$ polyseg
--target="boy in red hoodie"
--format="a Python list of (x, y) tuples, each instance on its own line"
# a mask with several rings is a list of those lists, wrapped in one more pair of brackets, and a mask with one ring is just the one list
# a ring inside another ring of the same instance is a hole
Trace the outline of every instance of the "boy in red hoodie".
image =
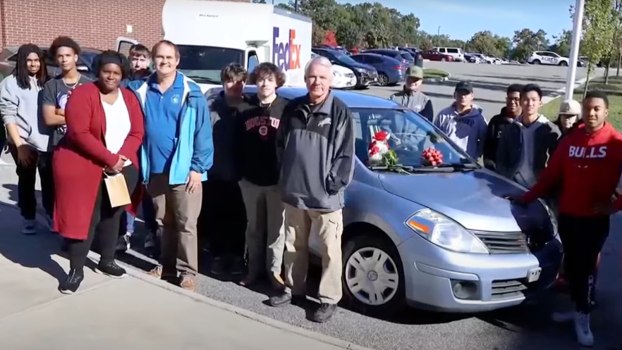
[[(612, 201), (622, 170), (622, 135), (607, 121), (609, 100), (605, 93), (597, 91), (588, 92), (583, 102), (582, 111), (584, 124), (579, 126), (562, 139), (551, 160), (532, 189), (521, 197), (511, 197), (517, 203), (526, 204), (546, 196), (559, 189), (559, 233), (563, 244), (565, 256), (565, 269), (569, 283), (571, 297), (576, 306), (576, 311), (569, 313), (554, 313), (553, 319), (560, 322), (573, 320), (578, 341), (582, 346), (593, 346), (593, 337), (590, 327), (590, 318), (595, 280), (594, 276), (597, 257), (609, 232), (610, 214), (622, 208), (622, 197)], [(599, 179), (595, 183), (587, 179)]]

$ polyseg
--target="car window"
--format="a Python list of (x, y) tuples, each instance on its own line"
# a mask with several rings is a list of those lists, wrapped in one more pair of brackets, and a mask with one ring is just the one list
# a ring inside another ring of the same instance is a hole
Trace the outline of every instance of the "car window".
[(368, 62), (376, 64), (378, 63), (382, 63), (383, 62), (382, 58), (373, 56), (369, 56), (368, 58)]
[(459, 50), (458, 49), (448, 49), (448, 51), (447, 49), (448, 53), (457, 53), (455, 54), (459, 53)]
[(355, 127), (356, 138), (355, 145), (355, 152), (357, 156), (364, 164), (368, 164), (368, 150), (373, 137), (376, 132), (384, 130), (390, 133), (389, 145), (397, 154), (399, 163), (408, 166), (422, 166), (422, 154), (425, 149), (433, 147), (443, 154), (443, 164), (463, 164), (471, 162), (467, 155), (445, 137), (429, 122), (421, 116), (409, 110), (377, 109), (361, 109), (353, 108), (352, 112), (355, 120), (359, 125)]

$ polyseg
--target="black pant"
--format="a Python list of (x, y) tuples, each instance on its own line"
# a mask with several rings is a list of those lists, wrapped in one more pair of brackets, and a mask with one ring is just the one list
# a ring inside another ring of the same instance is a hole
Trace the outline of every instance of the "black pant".
[(203, 201), (202, 210), (199, 221), (199, 237), (208, 238), (210, 245), (210, 250), (213, 256), (219, 257), (225, 255), (230, 255), (240, 257), (244, 255), (245, 244), (246, 214), (241, 192), (238, 182), (213, 180), (211, 179), (203, 183)]
[(596, 264), (598, 255), (609, 233), (610, 221), (610, 216), (578, 217), (560, 214), (559, 221), (559, 231), (564, 250), (564, 267), (569, 284), (571, 297), (576, 306), (576, 310), (580, 312), (587, 313), (591, 312), (594, 299), (594, 288), (596, 284)]
[[(69, 246), (70, 268), (79, 270), (84, 267), (87, 257), (95, 236), (98, 236), (99, 242), (98, 246), (101, 257), (99, 263), (108, 263), (114, 260), (115, 254), (115, 250), (121, 215), (124, 210), (124, 207), (111, 208), (109, 198), (103, 181), (102, 179), (96, 199), (92, 218), (88, 233), (87, 239), (83, 240), (79, 240), (69, 239)], [(132, 193), (138, 181), (138, 170), (133, 166), (127, 166), (122, 171), (130, 193)]]
[(16, 172), (18, 176), (18, 206), (20, 209), (22, 217), (26, 219), (35, 219), (37, 203), (35, 187), (37, 170), (39, 171), (39, 175), (41, 182), (42, 205), (47, 215), (52, 216), (54, 203), (54, 188), (52, 168), (52, 152), (39, 152), (33, 148), (32, 151), (35, 156), (33, 160), (29, 165), (25, 166), (20, 165), (18, 159), (17, 148), (13, 145), (9, 145), (9, 150), (16, 164)]

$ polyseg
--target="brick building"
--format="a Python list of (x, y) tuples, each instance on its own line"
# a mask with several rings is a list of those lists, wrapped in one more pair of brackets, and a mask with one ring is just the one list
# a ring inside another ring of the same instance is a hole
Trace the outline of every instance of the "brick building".
[[(133, 38), (149, 46), (162, 38), (162, 10), (165, 0), (0, 0), (0, 47), (15, 46), (30, 42), (44, 46), (49, 45), (54, 38), (60, 35), (68, 35), (75, 39), (81, 46), (102, 49), (114, 49), (116, 39), (121, 36)], [(250, 2), (250, 0), (220, 0), (224, 1)]]

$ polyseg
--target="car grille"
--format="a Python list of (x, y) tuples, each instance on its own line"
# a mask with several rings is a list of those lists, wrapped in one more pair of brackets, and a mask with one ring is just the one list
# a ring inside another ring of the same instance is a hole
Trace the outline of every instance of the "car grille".
[(474, 233), (486, 246), (491, 254), (525, 253), (529, 251), (526, 235), (521, 232), (495, 232), (475, 231)]
[(524, 296), (523, 291), (527, 290), (527, 286), (519, 280), (498, 280), (492, 282), (491, 299), (494, 300), (506, 299), (511, 298)]

